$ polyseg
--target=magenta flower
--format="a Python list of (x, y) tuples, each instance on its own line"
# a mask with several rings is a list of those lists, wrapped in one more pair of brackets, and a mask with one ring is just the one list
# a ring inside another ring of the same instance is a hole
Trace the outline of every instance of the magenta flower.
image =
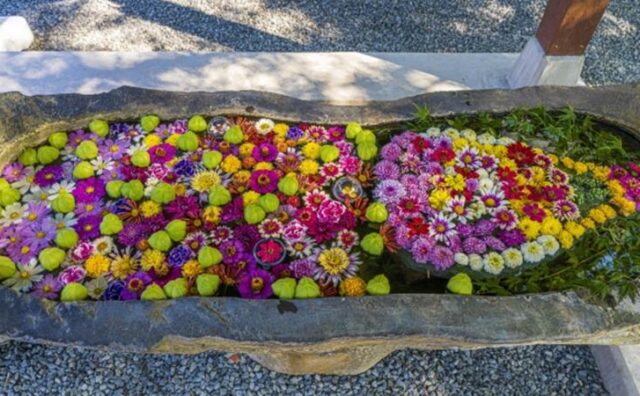
[(256, 299), (265, 299), (270, 297), (273, 294), (271, 286), (273, 281), (273, 276), (267, 271), (259, 269), (255, 269), (247, 272), (240, 279), (238, 285), (238, 291), (243, 298)]
[(24, 178), (26, 171), (25, 167), (21, 164), (19, 162), (15, 162), (8, 165), (4, 168), (2, 175), (9, 183), (13, 183)]
[(88, 179), (82, 180), (77, 183), (75, 188), (73, 194), (75, 198), (78, 203), (88, 203), (95, 202), (102, 198), (105, 194), (105, 185), (103, 181), (97, 178), (93, 177)]
[(88, 240), (98, 238), (100, 235), (100, 224), (102, 220), (102, 215), (88, 215), (80, 218), (74, 227), (75, 230), (78, 234), (81, 240)]
[(271, 266), (277, 264), (283, 260), (285, 255), (284, 247), (280, 241), (273, 239), (266, 239), (257, 243), (255, 249), (254, 253), (259, 263)]
[(275, 160), (278, 155), (278, 151), (276, 147), (269, 143), (263, 143), (258, 145), (253, 148), (252, 155), (255, 160), (259, 162), (271, 162)]
[(275, 171), (269, 170), (257, 170), (252, 173), (249, 183), (250, 188), (255, 191), (262, 194), (270, 193), (275, 191), (277, 187), (279, 179), (278, 175)]
[(449, 248), (442, 246), (437, 246), (433, 249), (432, 249), (429, 255), (429, 261), (439, 270), (444, 270), (454, 265), (454, 256), (452, 252)]
[(58, 281), (65, 285), (69, 283), (78, 282), (82, 282), (86, 275), (86, 270), (81, 266), (73, 265), (75, 266), (70, 266), (66, 268), (60, 273), (58, 277)]
[(170, 161), (175, 158), (176, 154), (176, 149), (172, 145), (164, 143), (166, 144), (160, 144), (152, 147), (147, 151), (150, 155), (152, 163), (156, 163), (163, 164)]
[(52, 185), (62, 180), (63, 176), (63, 171), (61, 166), (57, 165), (47, 165), (35, 173), (34, 181), (37, 186), (43, 187), (47, 187)]

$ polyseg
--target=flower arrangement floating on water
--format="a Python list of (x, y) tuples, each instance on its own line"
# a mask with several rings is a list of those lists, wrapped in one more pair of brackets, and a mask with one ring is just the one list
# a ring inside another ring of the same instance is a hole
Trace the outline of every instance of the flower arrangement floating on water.
[(357, 276), (366, 252), (379, 253), (358, 234), (371, 206), (364, 189), (373, 183), (370, 160), (378, 153), (374, 134), (355, 125), (327, 127), (305, 124), (289, 125), (266, 119), (254, 121), (243, 118), (216, 117), (208, 121), (201, 116), (162, 124), (157, 116), (145, 116), (135, 125), (94, 120), (87, 130), (51, 134), (46, 145), (26, 149), (17, 160), (3, 168), (0, 183), (0, 276), (5, 286), (43, 298), (67, 301), (86, 299), (121, 300), (178, 298), (189, 295), (212, 296), (222, 284), (245, 298), (307, 298), (340, 294), (350, 296), (389, 293), (389, 283), (383, 275), (366, 282)]
[(382, 229), (389, 231), (385, 243), (390, 250), (404, 250), (400, 255), (416, 266), (449, 276), (457, 272), (464, 272), (477, 277), (498, 276), (519, 271), (524, 267), (556, 258), (586, 232), (621, 214), (628, 217), (640, 208), (640, 166), (632, 164), (608, 167), (561, 158), (507, 137), (497, 138), (489, 134), (477, 135), (471, 130), (429, 128), (425, 133), (405, 132), (395, 136), (380, 151), (381, 160), (374, 166), (374, 174), (380, 180), (372, 194), (389, 208), (388, 219)]

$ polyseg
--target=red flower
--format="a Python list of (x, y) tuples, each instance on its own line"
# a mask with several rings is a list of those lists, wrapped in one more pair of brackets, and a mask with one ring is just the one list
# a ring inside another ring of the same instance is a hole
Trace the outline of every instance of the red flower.
[(427, 149), (430, 148), (430, 144), (428, 140), (420, 136), (417, 136), (412, 142), (413, 147), (417, 152), (421, 154), (423, 152)]
[(410, 237), (419, 235), (423, 235), (428, 233), (429, 226), (425, 222), (422, 217), (412, 218), (408, 223), (409, 233)]
[(455, 158), (455, 151), (449, 148), (438, 148), (438, 149), (434, 151), (431, 155), (431, 160), (434, 161), (444, 163), (450, 161), (454, 158)]
[(535, 164), (535, 157), (536, 155), (532, 148), (520, 142), (516, 142), (507, 146), (507, 156), (515, 161), (520, 166), (526, 166)]
[(535, 203), (531, 203), (531, 204), (524, 205), (523, 210), (523, 212), (533, 220), (538, 222), (542, 222), (546, 216), (546, 214), (544, 210), (539, 204)]

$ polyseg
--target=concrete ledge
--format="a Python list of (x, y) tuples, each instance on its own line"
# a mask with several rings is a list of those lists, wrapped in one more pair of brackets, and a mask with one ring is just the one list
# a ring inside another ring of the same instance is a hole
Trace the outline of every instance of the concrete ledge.
[(18, 16), (14, 16), (4, 17), (0, 16), (0, 51), (21, 51), (26, 49), (34, 42), (34, 36), (25, 18)]
[(438, 53), (358, 53), (352, 52), (306, 53), (227, 53), (129, 52), (24, 52), (20, 53), (0, 53), (0, 92), (19, 91), (27, 95), (71, 93), (91, 94), (105, 92), (123, 85), (171, 91), (226, 91), (257, 90), (281, 94), (305, 100), (324, 100), (339, 104), (363, 102), (369, 100), (391, 100), (431, 92), (476, 89), (507, 88), (506, 78), (519, 54), (503, 53), (450, 54)]
[(640, 396), (640, 346), (592, 346), (591, 349), (599, 369), (607, 390), (611, 395), (622, 396)]

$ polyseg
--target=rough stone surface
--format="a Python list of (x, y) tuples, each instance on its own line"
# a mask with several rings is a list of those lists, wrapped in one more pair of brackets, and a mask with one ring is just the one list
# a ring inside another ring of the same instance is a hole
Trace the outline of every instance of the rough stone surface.
[[(379, 297), (317, 299), (286, 302), (277, 300), (255, 301), (232, 298), (193, 298), (156, 302), (82, 302), (66, 304), (41, 301), (27, 295), (20, 296), (7, 289), (0, 289), (0, 336), (20, 341), (62, 344), (117, 351), (195, 353), (213, 349), (247, 353), (274, 370), (297, 374), (309, 372), (340, 374), (352, 374), (366, 370), (391, 351), (409, 347), (422, 349), (473, 348), (535, 344), (614, 344), (640, 342), (640, 302), (625, 301), (615, 308), (593, 305), (573, 292), (499, 297), (462, 296), (435, 294), (402, 294)], [(517, 107), (532, 107), (541, 104), (552, 110), (571, 105), (578, 111), (625, 128), (632, 134), (640, 130), (640, 84), (599, 88), (571, 88), (541, 87), (510, 91), (479, 91), (430, 94), (391, 102), (373, 102), (366, 106), (332, 106), (322, 102), (308, 102), (271, 94), (252, 92), (228, 93), (175, 93), (125, 88), (94, 96), (70, 95), (26, 97), (15, 93), (0, 95), (0, 164), (18, 153), (21, 147), (37, 144), (51, 132), (86, 126), (91, 118), (101, 117), (111, 120), (131, 120), (147, 113), (155, 113), (165, 119), (184, 117), (194, 113), (266, 116), (277, 119), (325, 123), (358, 120), (367, 125), (391, 124), (412, 119), (416, 104), (428, 105), (435, 117), (458, 113), (473, 114), (481, 111), (506, 112)], [(349, 317), (348, 321), (334, 320)]]

